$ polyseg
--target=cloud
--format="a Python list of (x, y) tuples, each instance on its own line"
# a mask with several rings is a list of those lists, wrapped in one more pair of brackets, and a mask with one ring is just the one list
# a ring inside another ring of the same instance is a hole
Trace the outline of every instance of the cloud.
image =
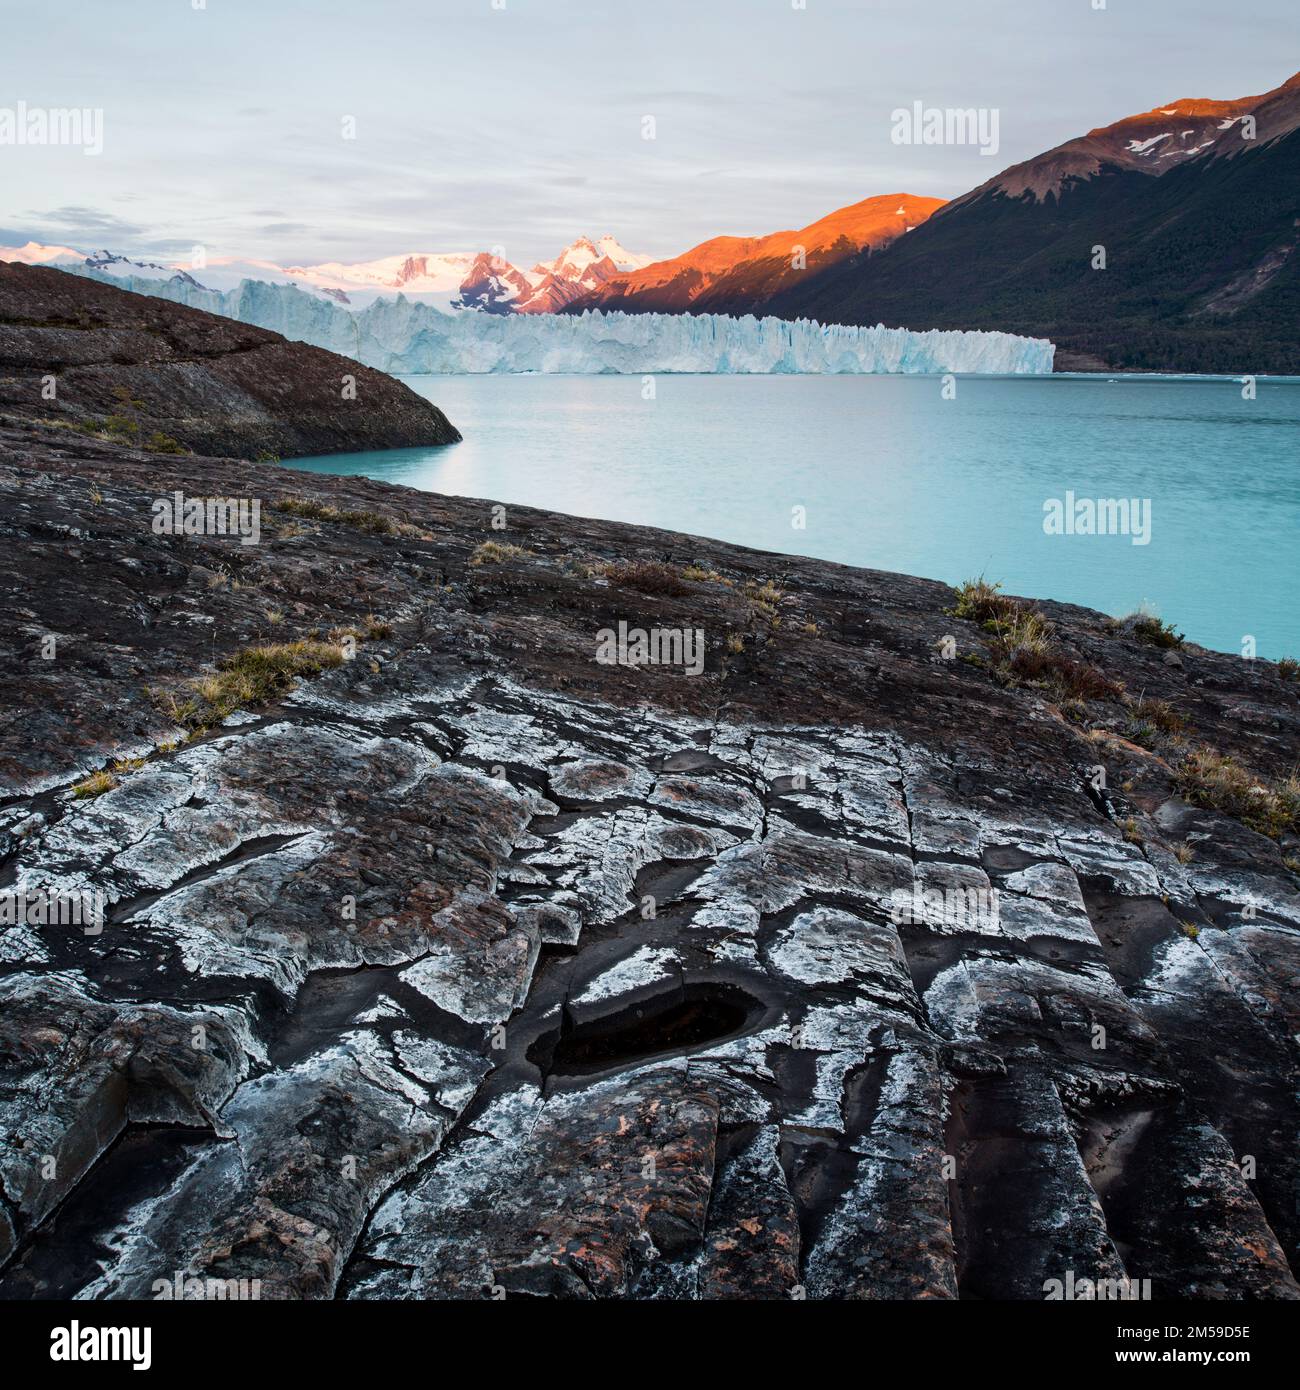
[(30, 211), (25, 215), (35, 220), (35, 224), (50, 229), (57, 229), (59, 237), (95, 237), (103, 235), (120, 239), (134, 239), (142, 235), (145, 229), (139, 225), (91, 207), (80, 205), (65, 205), (48, 211)]

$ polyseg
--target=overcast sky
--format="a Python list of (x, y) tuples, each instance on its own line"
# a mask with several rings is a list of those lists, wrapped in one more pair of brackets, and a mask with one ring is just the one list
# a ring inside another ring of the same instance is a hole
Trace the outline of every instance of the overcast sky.
[[(868, 195), (902, 192), (954, 197), (1005, 167), (1095, 126), (1178, 98), (1247, 96), (1281, 84), (1300, 62), (1300, 0), (1255, 0), (1226, 8), (1216, 0), (1086, 0), (809, 0), (643, 0), (205, 0), (78, 0), (38, 5), (0, 0), (0, 106), (103, 108), (104, 152), (0, 145), (0, 243), (33, 239), (165, 256), (202, 243), (211, 255), (260, 256), (282, 263), (367, 259), (396, 252), (501, 249), (516, 264), (552, 256), (577, 235), (613, 232), (632, 250), (666, 257), (717, 233), (762, 233), (798, 226)], [(893, 145), (890, 112), (919, 100), (929, 106), (998, 108), (1000, 151), (990, 159), (973, 147)], [(654, 116), (656, 139), (643, 139), (644, 117)], [(347, 116), (355, 119), (356, 139), (342, 138)]]

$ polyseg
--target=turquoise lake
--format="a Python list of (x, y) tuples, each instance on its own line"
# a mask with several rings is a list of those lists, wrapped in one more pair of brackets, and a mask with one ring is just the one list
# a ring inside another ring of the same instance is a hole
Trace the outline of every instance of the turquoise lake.
[[(291, 467), (370, 477), (422, 489), (673, 529), (761, 548), (957, 582), (981, 574), (1012, 593), (1075, 602), (1119, 616), (1142, 607), (1174, 623), (1192, 642), (1236, 652), (1250, 635), (1267, 658), (1300, 654), (1300, 379), (1260, 379), (1252, 401), (1232, 379), (1135, 376), (959, 377), (954, 398), (944, 399), (941, 378), (909, 376), (658, 376), (649, 400), (640, 376), (490, 376), (406, 377), (407, 384), (439, 405), (466, 438), (455, 446), (292, 459)], [(1045, 504), (1132, 498), (1129, 534), (1046, 534)], [(1142, 517), (1149, 521), (1149, 543), (1132, 534)]]

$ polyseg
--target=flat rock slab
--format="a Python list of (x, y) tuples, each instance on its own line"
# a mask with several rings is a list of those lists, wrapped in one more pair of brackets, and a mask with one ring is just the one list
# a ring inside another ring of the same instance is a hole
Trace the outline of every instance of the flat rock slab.
[[(1179, 798), (1168, 762), (1122, 737), (1128, 706), (1106, 698), (1067, 712), (1044, 689), (1001, 685), (980, 662), (940, 658), (941, 637), (983, 661), (989, 635), (956, 617), (944, 585), (519, 508), (501, 533), (487, 504), (233, 460), (143, 454), (74, 432), (0, 422), (0, 643), (15, 678), (0, 731), (0, 887), (7, 902), (94, 898), (103, 914), (85, 923), (11, 910), (0, 924), (0, 1295), (148, 1297), (159, 1279), (199, 1289), (233, 1280), (269, 1298), (1043, 1298), (1069, 1279), (1115, 1290), (1149, 1278), (1154, 1297), (1296, 1298), (1296, 979), (1300, 918), (1295, 848)], [(1177, 668), (1099, 615), (1046, 603), (1062, 646), (1131, 688), (1178, 705), (1188, 738), (1263, 770), (1295, 762), (1298, 690), (1271, 666), (1184, 647)], [(347, 659), (199, 733), (177, 726), (177, 702), (242, 648), (354, 634)], [(221, 492), (264, 499), (263, 540), (154, 535), (147, 519), (159, 491), (209, 492)], [(618, 623), (704, 629), (705, 671), (601, 665), (595, 634)], [(638, 589), (607, 568), (634, 562), (684, 577)]]

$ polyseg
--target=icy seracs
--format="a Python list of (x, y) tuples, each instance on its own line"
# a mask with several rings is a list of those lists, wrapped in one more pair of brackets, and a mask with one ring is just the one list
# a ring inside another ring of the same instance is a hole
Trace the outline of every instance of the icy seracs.
[(843, 326), (748, 316), (643, 314), (589, 311), (580, 316), (463, 314), (453, 316), (402, 297), (378, 299), (357, 312), (289, 285), (247, 280), (223, 293), (181, 279), (161, 280), (107, 275), (77, 266), (74, 272), (237, 319), (350, 357), (389, 373), (667, 373), (792, 374), (937, 373), (1050, 374), (1056, 348), (1047, 340), (995, 332)]

